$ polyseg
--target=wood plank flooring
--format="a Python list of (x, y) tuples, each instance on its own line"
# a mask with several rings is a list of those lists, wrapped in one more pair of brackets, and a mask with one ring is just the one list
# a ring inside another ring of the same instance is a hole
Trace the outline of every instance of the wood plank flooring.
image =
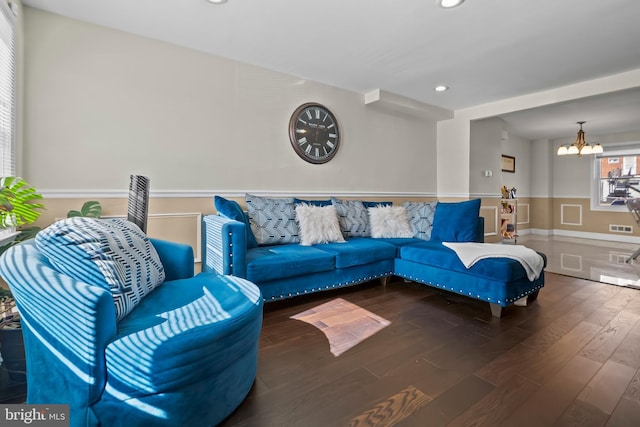
[[(287, 427), (368, 426), (640, 426), (640, 291), (547, 273), (546, 283), (537, 300), (527, 307), (507, 307), (501, 319), (492, 318), (488, 304), (396, 279), (384, 287), (376, 281), (347, 289), (322, 293), (266, 304), (260, 347), (257, 379), (247, 399), (221, 426)], [(336, 298), (343, 298), (392, 322), (389, 326), (337, 357), (331, 355), (325, 335), (313, 326), (289, 317)]]

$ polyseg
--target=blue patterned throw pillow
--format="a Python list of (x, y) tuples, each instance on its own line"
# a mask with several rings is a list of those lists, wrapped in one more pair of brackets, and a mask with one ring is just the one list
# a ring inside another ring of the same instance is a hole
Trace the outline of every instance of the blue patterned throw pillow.
[(293, 198), (269, 198), (246, 194), (246, 202), (249, 218), (250, 225), (258, 245), (267, 245), (297, 243), (300, 241), (299, 234), (299, 227), (295, 219), (295, 207)]
[(431, 240), (431, 233), (433, 225), (433, 221), (437, 203), (437, 201), (433, 202), (404, 202), (403, 205), (407, 211), (408, 219), (413, 233), (413, 237), (425, 240)]
[(344, 200), (332, 197), (331, 200), (337, 211), (340, 227), (345, 238), (362, 237), (366, 237), (370, 236), (370, 232), (368, 212), (362, 201), (348, 200)]
[(124, 318), (141, 300), (163, 282), (165, 277), (164, 269), (154, 247), (145, 235), (135, 224), (123, 219), (103, 219), (76, 217), (59, 221), (39, 232), (34, 240), (38, 248), (59, 271), (80, 281), (90, 284), (107, 288), (111, 290), (115, 306), (117, 320)]

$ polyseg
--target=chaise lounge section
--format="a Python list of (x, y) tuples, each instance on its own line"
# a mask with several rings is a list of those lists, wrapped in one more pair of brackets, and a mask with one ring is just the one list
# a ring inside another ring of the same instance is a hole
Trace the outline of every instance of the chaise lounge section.
[[(468, 269), (453, 251), (442, 242), (484, 242), (484, 219), (479, 216), (480, 199), (456, 203), (404, 203), (403, 207), (410, 225), (410, 232), (387, 233), (390, 224), (394, 224), (394, 215), (403, 210), (394, 210), (389, 203), (380, 204), (357, 201), (344, 201), (333, 198), (329, 201), (303, 201), (291, 198), (273, 199), (277, 208), (269, 212), (268, 218), (295, 232), (294, 223), (298, 223), (297, 232), (304, 235), (305, 226), (300, 206), (314, 204), (318, 207), (335, 206), (341, 233), (330, 241), (306, 245), (291, 236), (285, 236), (286, 230), (269, 230), (266, 234), (287, 241), (283, 243), (260, 243), (256, 237), (266, 233), (255, 223), (261, 223), (259, 215), (252, 211), (252, 203), (258, 202), (262, 208), (268, 202), (256, 196), (247, 195), (248, 214), (237, 203), (217, 196), (214, 201), (218, 215), (206, 215), (203, 219), (203, 270), (246, 278), (260, 288), (265, 301), (274, 301), (320, 291), (355, 285), (376, 279), (396, 276), (490, 303), (493, 316), (501, 317), (502, 308), (526, 297), (532, 302), (544, 284), (544, 273), (541, 268), (538, 276), (530, 281), (522, 264), (517, 260), (503, 256), (479, 260)], [(367, 231), (364, 217), (374, 219), (377, 214), (392, 212), (381, 231), (372, 220)], [(317, 216), (316, 221), (325, 223), (327, 216)], [(541, 265), (547, 262), (541, 253)], [(349, 209), (355, 206), (355, 212)]]

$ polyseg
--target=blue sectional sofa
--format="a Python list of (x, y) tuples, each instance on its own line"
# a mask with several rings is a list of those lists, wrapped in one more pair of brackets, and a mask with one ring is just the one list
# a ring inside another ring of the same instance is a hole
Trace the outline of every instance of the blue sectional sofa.
[[(544, 271), (535, 280), (529, 280), (525, 270), (518, 261), (504, 257), (480, 260), (470, 268), (465, 267), (454, 251), (443, 245), (443, 242), (484, 242), (484, 220), (479, 215), (480, 200), (452, 203), (405, 203), (411, 233), (396, 237), (373, 237), (373, 231), (353, 226), (355, 214), (344, 209), (344, 204), (361, 203), (356, 201), (302, 201), (288, 198), (274, 199), (277, 207), (261, 218), (263, 206), (270, 202), (255, 196), (247, 195), (248, 212), (243, 212), (238, 203), (216, 196), (215, 203), (218, 214), (203, 216), (203, 270), (245, 278), (258, 285), (266, 302), (278, 300), (315, 292), (355, 285), (375, 279), (396, 276), (490, 303), (492, 315), (501, 317), (501, 309), (527, 296), (532, 300), (544, 285)], [(296, 241), (296, 220), (299, 232), (304, 231), (298, 205), (328, 206), (332, 203), (336, 206), (339, 224), (345, 240), (304, 245), (304, 239)], [(274, 221), (282, 226), (280, 230), (262, 229), (261, 225)], [(379, 205), (362, 203), (365, 210), (371, 215)], [(265, 236), (282, 240), (275, 243), (267, 243), (258, 241)]]

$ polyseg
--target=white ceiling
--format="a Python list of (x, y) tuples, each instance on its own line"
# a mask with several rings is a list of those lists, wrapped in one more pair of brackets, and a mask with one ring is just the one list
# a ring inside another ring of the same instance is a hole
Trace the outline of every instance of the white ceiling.
[[(215, 5), (203, 0), (22, 0), (25, 5), (84, 21), (183, 46), (362, 93), (378, 88), (433, 105), (454, 110), (580, 82), (640, 68), (640, 0), (468, 0), (460, 7), (449, 10), (439, 8), (434, 0), (229, 0), (227, 4)], [(532, 139), (575, 135), (578, 120), (586, 120), (585, 132), (609, 133), (640, 129), (640, 90), (592, 98), (503, 116), (511, 132)], [(452, 88), (447, 92), (435, 93), (432, 87), (444, 83)]]
[(613, 92), (609, 94), (589, 97), (567, 102), (558, 103), (553, 105), (504, 114), (499, 117), (506, 121), (508, 130), (522, 137), (533, 140), (545, 138), (553, 139), (558, 138), (568, 138), (575, 139), (579, 126), (576, 122), (581, 121), (586, 122), (583, 126), (588, 142), (596, 142), (596, 135), (602, 135), (640, 130), (640, 86), (632, 90)]

